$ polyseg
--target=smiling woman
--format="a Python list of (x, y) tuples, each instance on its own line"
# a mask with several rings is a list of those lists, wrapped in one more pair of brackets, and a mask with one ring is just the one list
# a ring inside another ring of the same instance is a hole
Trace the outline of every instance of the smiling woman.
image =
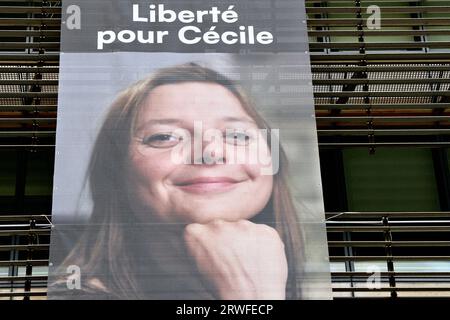
[[(130, 144), (128, 175), (128, 194), (132, 196), (130, 203), (135, 205), (134, 212), (143, 212), (145, 221), (149, 209), (164, 222), (199, 222), (206, 223), (216, 219), (232, 220), (249, 219), (262, 210), (269, 200), (273, 185), (273, 175), (261, 175), (260, 163), (231, 164), (227, 161), (233, 154), (246, 153), (258, 147), (268, 148), (266, 141), (256, 140), (242, 145), (235, 137), (233, 148), (227, 148), (219, 141), (205, 141), (202, 145), (207, 152), (199, 152), (193, 165), (181, 165), (173, 151), (174, 142), (185, 143), (171, 136), (171, 132), (182, 129), (189, 133), (194, 131), (194, 123), (200, 123), (205, 130), (217, 130), (225, 134), (227, 129), (245, 130), (256, 128), (256, 124), (243, 108), (239, 99), (227, 88), (217, 83), (199, 82), (186, 82), (182, 83), (161, 85), (154, 89), (143, 102), (142, 108), (137, 116), (135, 137)], [(206, 140), (204, 134), (197, 132), (193, 139)], [(187, 139), (187, 151), (191, 151), (191, 139)], [(205, 162), (213, 156), (216, 161), (209, 164)], [(242, 120), (230, 121), (230, 116)], [(185, 156), (187, 152), (181, 152), (180, 156)]]
[[(99, 298), (124, 299), (130, 298), (151, 299), (301, 299), (302, 243), (298, 219), (287, 184), (287, 160), (280, 143), (273, 143), (270, 126), (257, 112), (250, 100), (238, 85), (215, 71), (193, 64), (186, 64), (164, 69), (124, 90), (114, 102), (102, 126), (91, 157), (89, 183), (94, 205), (89, 228), (62, 264), (61, 271), (72, 265), (79, 265), (82, 275), (81, 290), (70, 291), (64, 288), (65, 278), (54, 284), (73, 297), (85, 299)], [(247, 157), (255, 152), (263, 157)], [(241, 161), (232, 160), (237, 156)]]

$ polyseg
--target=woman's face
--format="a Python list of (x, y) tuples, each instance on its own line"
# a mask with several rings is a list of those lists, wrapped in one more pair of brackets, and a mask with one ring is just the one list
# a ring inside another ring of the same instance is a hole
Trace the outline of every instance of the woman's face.
[[(273, 175), (261, 174), (263, 167), (271, 166), (270, 152), (266, 141), (258, 131), (258, 126), (243, 108), (239, 100), (227, 89), (219, 84), (194, 82), (163, 85), (154, 89), (145, 101), (136, 121), (134, 137), (130, 145), (127, 188), (133, 208), (144, 221), (153, 213), (158, 220), (166, 222), (196, 223), (205, 223), (215, 219), (233, 221), (252, 218), (265, 207), (271, 195), (273, 184)], [(250, 161), (248, 154), (256, 151), (259, 156), (258, 161)], [(205, 160), (204, 154), (211, 156)], [(261, 155), (266, 155), (266, 159), (261, 159)]]

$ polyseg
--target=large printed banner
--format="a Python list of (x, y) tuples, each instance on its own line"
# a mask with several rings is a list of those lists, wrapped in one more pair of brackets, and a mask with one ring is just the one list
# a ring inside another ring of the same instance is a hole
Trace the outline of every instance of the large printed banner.
[(63, 6), (56, 155), (48, 298), (53, 299), (331, 299), (330, 272), (325, 226), (304, 2), (296, 0), (185, 0), (163, 1), (95, 0), (64, 0)]

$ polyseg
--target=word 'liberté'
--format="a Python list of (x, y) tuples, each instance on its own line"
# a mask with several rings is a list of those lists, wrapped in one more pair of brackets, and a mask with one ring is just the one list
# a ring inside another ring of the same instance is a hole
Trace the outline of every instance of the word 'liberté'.
[[(224, 11), (219, 10), (218, 7), (213, 7), (209, 10), (200, 10), (196, 11), (184, 10), (177, 12), (165, 8), (164, 4), (150, 4), (147, 14), (144, 16), (141, 11), (141, 7), (137, 4), (133, 4), (133, 22), (146, 23), (179, 23), (183, 24), (194, 23), (201, 24), (206, 22), (230, 24), (234, 24), (238, 21), (239, 17), (237, 12), (233, 10), (234, 6), (230, 6)], [(239, 26), (237, 30), (230, 30), (220, 33), (215, 30), (216, 26), (209, 26), (205, 33), (200, 27), (193, 25), (187, 25), (180, 28), (178, 32), (178, 38), (183, 44), (192, 45), (201, 43), (210, 44), (224, 44), (228, 45), (241, 44), (260, 44), (265, 45), (273, 43), (274, 39), (273, 35), (267, 31), (256, 32), (255, 26)], [(118, 32), (112, 30), (98, 31), (97, 44), (97, 50), (103, 50), (105, 45), (119, 42), (127, 44), (131, 43), (150, 44), (163, 44), (170, 31), (158, 30), (149, 30), (145, 31), (141, 30), (122, 30)]]

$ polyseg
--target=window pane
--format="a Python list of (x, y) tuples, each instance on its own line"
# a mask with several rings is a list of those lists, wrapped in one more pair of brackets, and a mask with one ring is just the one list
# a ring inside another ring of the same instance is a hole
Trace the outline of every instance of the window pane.
[(15, 196), (16, 164), (16, 152), (7, 150), (0, 150), (0, 157), (1, 161), (0, 170), (0, 196)]
[(430, 149), (399, 149), (379, 148), (374, 155), (369, 155), (367, 149), (344, 150), (344, 161), (349, 209), (353, 211), (440, 211), (439, 202)]
[(28, 196), (43, 196), (52, 194), (53, 174), (53, 152), (47, 151), (42, 151), (35, 153), (30, 153), (28, 160), (28, 166), (26, 186), (25, 194)]

